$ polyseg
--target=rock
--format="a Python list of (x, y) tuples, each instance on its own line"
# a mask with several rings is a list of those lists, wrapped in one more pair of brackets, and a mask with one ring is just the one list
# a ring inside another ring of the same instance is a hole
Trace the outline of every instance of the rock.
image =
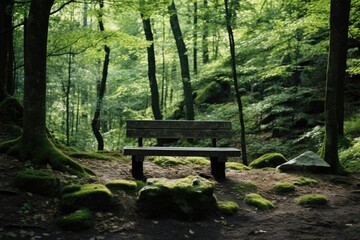
[(112, 199), (112, 195), (109, 189), (103, 185), (99, 184), (86, 184), (82, 185), (76, 184), (68, 185), (64, 187), (62, 191), (61, 206), (62, 210), (66, 212), (73, 211), (86, 208), (87, 209), (97, 211), (104, 211), (109, 210), (113, 206)]
[(277, 169), (279, 169), (283, 171), (303, 171), (322, 172), (327, 171), (330, 169), (330, 165), (321, 158), (318, 155), (311, 151), (307, 151), (302, 154), (277, 167)]
[(81, 209), (67, 215), (62, 216), (57, 219), (56, 222), (62, 229), (74, 231), (79, 231), (87, 229), (93, 227), (94, 223), (93, 218), (93, 214), (87, 209)]
[(60, 191), (60, 180), (54, 175), (48, 171), (42, 170), (27, 169), (22, 171), (17, 174), (15, 178), (14, 185), (19, 188), (28, 192), (34, 193), (42, 195), (49, 196), (53, 197), (58, 195)]
[(262, 168), (271, 167), (276, 167), (286, 162), (287, 161), (285, 157), (281, 154), (279, 153), (268, 153), (256, 159), (252, 162), (250, 163), (249, 167), (258, 169)]
[(128, 194), (134, 195), (136, 194), (138, 189), (138, 185), (136, 181), (126, 180), (121, 179), (117, 180), (112, 180), (106, 183), (105, 186), (109, 189), (113, 191), (123, 191)]
[(187, 218), (197, 218), (202, 217), (217, 210), (217, 202), (215, 196), (213, 195), (214, 189), (214, 183), (198, 176), (188, 176), (188, 177), (180, 179), (152, 178), (148, 179), (145, 187), (141, 189), (137, 204), (141, 212), (148, 216), (154, 217), (163, 216), (179, 216)]

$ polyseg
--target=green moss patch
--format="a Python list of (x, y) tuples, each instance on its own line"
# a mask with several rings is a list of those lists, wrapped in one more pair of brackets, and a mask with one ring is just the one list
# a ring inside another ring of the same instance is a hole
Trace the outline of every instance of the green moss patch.
[(226, 162), (226, 167), (230, 169), (237, 170), (250, 170), (251, 168), (243, 164), (235, 162)]
[(275, 208), (275, 206), (268, 200), (264, 198), (260, 195), (255, 193), (251, 193), (246, 195), (244, 200), (246, 204), (256, 207), (257, 209), (264, 210), (269, 210)]
[(296, 188), (294, 184), (289, 182), (280, 182), (282, 183), (278, 183), (274, 185), (273, 189), (274, 189), (276, 193), (281, 194), (285, 194), (295, 192)]
[(207, 159), (203, 157), (188, 157), (185, 159), (186, 163), (190, 163), (200, 165), (206, 165), (210, 164), (210, 161)]
[(307, 185), (313, 185), (317, 184), (317, 181), (313, 179), (304, 177), (299, 177), (301, 178), (296, 179), (294, 183), (294, 185), (302, 186)]
[(67, 212), (85, 208), (92, 210), (98, 211), (105, 210), (109, 210), (112, 206), (112, 195), (109, 189), (103, 185), (99, 184), (85, 184), (83, 185), (75, 185), (65, 186), (62, 192), (63, 194), (61, 200), (61, 204), (62, 210)]
[(89, 210), (85, 209), (81, 209), (67, 215), (62, 216), (56, 220), (56, 222), (62, 229), (74, 231), (79, 231), (91, 228), (94, 224), (93, 217), (92, 213)]
[(273, 168), (278, 166), (286, 162), (287, 162), (287, 160), (282, 154), (278, 153), (268, 153), (256, 159), (252, 162), (251, 162), (249, 166), (252, 168), (258, 169), (262, 168), (271, 167)]
[(309, 195), (304, 195), (300, 197), (297, 201), (297, 202), (299, 205), (312, 207), (326, 205), (328, 202), (327, 197), (323, 195), (319, 194), (307, 194)]
[(236, 182), (238, 183), (234, 183), (231, 187), (233, 189), (238, 192), (245, 193), (249, 192), (253, 192), (257, 190), (257, 185), (251, 182)]
[(186, 164), (186, 162), (182, 160), (184, 159), (173, 157), (156, 157), (155, 159), (154, 157), (153, 163), (154, 163), (161, 166), (171, 166), (182, 165)]
[(74, 153), (70, 153), (69, 156), (77, 158), (95, 159), (100, 160), (116, 160), (118, 159), (112, 156), (110, 156), (97, 152), (72, 152)]
[(215, 211), (217, 208), (217, 202), (215, 197), (213, 194), (214, 188), (214, 184), (208, 180), (197, 176), (187, 176), (189, 177), (178, 179), (154, 178), (147, 180), (146, 186), (141, 189), (137, 203), (140, 212), (150, 216), (169, 216), (174, 215), (188, 218), (201, 217)]
[(228, 201), (218, 201), (217, 204), (218, 209), (221, 214), (228, 215), (232, 215), (234, 214), (240, 209), (237, 203), (236, 202)]
[(59, 194), (60, 186), (60, 180), (56, 176), (51, 173), (44, 170), (38, 170), (28, 169), (18, 173), (15, 178), (14, 185), (19, 188), (28, 192), (34, 193), (47, 196), (55, 196)]
[(123, 191), (129, 194), (135, 195), (138, 189), (138, 184), (136, 181), (128, 180), (114, 180), (107, 182), (105, 185), (108, 189), (113, 190)]

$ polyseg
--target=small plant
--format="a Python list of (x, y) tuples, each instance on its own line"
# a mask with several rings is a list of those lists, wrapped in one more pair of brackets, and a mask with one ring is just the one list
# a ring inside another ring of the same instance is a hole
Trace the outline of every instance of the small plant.
[(311, 207), (318, 206), (326, 205), (328, 201), (326, 197), (326, 196), (319, 194), (307, 194), (309, 195), (304, 195), (300, 197), (297, 201), (298, 204), (303, 206), (307, 206)]
[(250, 193), (245, 196), (245, 203), (249, 205), (251, 205), (257, 208), (257, 209), (264, 210), (269, 210), (275, 208), (275, 206), (268, 200), (264, 198), (260, 195), (255, 193)]
[(219, 212), (225, 215), (232, 215), (234, 214), (240, 209), (237, 203), (236, 202), (228, 201), (218, 201), (217, 204)]
[(296, 188), (294, 184), (289, 182), (283, 182), (275, 184), (274, 188), (272, 189), (274, 189), (276, 193), (281, 194), (285, 194), (295, 192)]

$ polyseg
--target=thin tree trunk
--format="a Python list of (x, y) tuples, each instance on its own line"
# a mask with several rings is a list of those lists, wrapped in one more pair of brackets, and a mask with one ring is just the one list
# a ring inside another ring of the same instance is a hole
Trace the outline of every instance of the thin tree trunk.
[(179, 22), (178, 18), (175, 4), (173, 0), (169, 7), (170, 17), (170, 22), (173, 34), (175, 39), (179, 57), (180, 61), (182, 81), (183, 85), (184, 96), (185, 106), (185, 115), (187, 120), (194, 120), (194, 111), (192, 91), (190, 75), (188, 58), (186, 46), (184, 41)]
[[(106, 88), (106, 84), (108, 73), (108, 68), (110, 60), (110, 49), (111, 48), (106, 45), (104, 47), (105, 55), (103, 65), (102, 76), (99, 88), (97, 100), (96, 107), (94, 115), (92, 122), (92, 129), (98, 143), (98, 145), (97, 149), (100, 150), (104, 150), (104, 141), (101, 133), (99, 127), (100, 129), (100, 117), (102, 106), (103, 99), (105, 92)], [(99, 27), (100, 31), (104, 31), (104, 25), (102, 19), (102, 9), (104, 6), (103, 0), (99, 1), (100, 8), (100, 12), (98, 18)]]
[(245, 139), (245, 127), (243, 114), (243, 110), (241, 98), (241, 93), (240, 95), (237, 76), (236, 64), (235, 45), (233, 33), (231, 25), (231, 14), (230, 10), (228, 6), (228, 0), (224, 0), (225, 4), (226, 22), (227, 29), (228, 33), (230, 47), (231, 61), (231, 65), (232, 69), (234, 86), (236, 95), (236, 98), (238, 106), (239, 118), (241, 133), (241, 142), (242, 158), (243, 164), (248, 165), (247, 159), (247, 155)]
[(339, 160), (338, 151), (338, 144), (339, 122), (343, 115), (338, 113), (344, 109), (338, 107), (343, 104), (343, 90), (341, 86), (345, 80), (346, 59), (347, 47), (346, 49), (348, 36), (347, 32), (349, 20), (350, 0), (331, 0), (330, 27), (330, 43), (327, 74), (325, 106), (325, 137), (323, 151), (323, 158), (330, 164), (333, 171), (342, 171), (343, 168)]
[(141, 14), (145, 36), (147, 41), (151, 42), (151, 45), (147, 47), (148, 69), (148, 74), (149, 82), (151, 93), (151, 103), (152, 109), (154, 116), (155, 119), (160, 120), (162, 119), (162, 115), (160, 107), (159, 98), (158, 86), (156, 78), (156, 62), (155, 57), (153, 33), (152, 32), (150, 18), (144, 18), (143, 14)]
[(205, 64), (209, 62), (209, 50), (208, 41), (209, 31), (208, 24), (207, 22), (209, 17), (208, 8), (208, 0), (204, 0), (203, 2), (204, 12), (205, 12), (203, 21), (204, 21), (202, 33), (202, 47), (203, 63)]
[(198, 16), (198, 11), (197, 0), (194, 0), (194, 10), (193, 27), (193, 67), (194, 73), (196, 76), (198, 72), (197, 57), (197, 40), (198, 34), (197, 34)]

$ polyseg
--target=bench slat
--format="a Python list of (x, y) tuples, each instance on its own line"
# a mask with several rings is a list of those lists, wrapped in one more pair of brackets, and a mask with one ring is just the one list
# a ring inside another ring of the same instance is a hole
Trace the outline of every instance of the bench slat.
[(127, 129), (126, 132), (126, 136), (132, 138), (169, 138), (230, 138), (233, 136), (233, 132), (229, 130), (206, 130), (200, 129), (196, 130), (192, 129), (191, 130), (187, 129), (186, 130), (182, 129)]
[(200, 147), (124, 147), (124, 155), (132, 155), (155, 156), (190, 156), (213, 157), (241, 157), (241, 150), (234, 148), (222, 148)]
[(230, 130), (231, 128), (231, 122), (229, 121), (209, 121), (203, 120), (205, 121), (185, 120), (128, 120), (126, 121), (127, 125), (127, 128), (132, 129), (161, 129), (165, 128), (165, 129), (169, 128), (174, 129), (198, 129), (202, 130), (207, 129), (217, 129)]

